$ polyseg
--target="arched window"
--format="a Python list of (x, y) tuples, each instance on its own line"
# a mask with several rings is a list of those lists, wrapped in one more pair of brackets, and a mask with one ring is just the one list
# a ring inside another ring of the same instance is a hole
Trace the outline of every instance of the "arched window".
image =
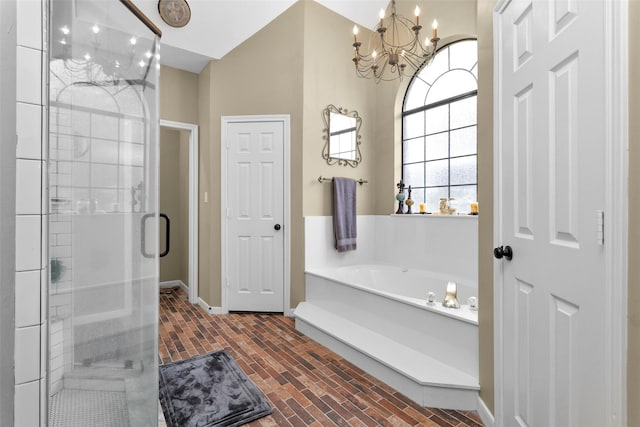
[(476, 40), (464, 40), (448, 45), (441, 49), (430, 64), (416, 73), (406, 91), (403, 108), (402, 175), (405, 185), (412, 187), (412, 198), (416, 204), (425, 203), (429, 212), (437, 212), (440, 198), (456, 198), (452, 204), (461, 212), (468, 212), (470, 203), (477, 201), (477, 81), (478, 65)]

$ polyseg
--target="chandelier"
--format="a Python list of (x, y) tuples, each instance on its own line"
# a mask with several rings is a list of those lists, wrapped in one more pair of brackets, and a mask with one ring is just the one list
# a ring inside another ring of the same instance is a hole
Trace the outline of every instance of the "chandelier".
[(57, 81), (72, 81), (74, 85), (110, 86), (141, 84), (146, 87), (147, 77), (154, 65), (159, 70), (159, 45), (155, 38), (138, 38), (134, 34), (114, 28), (106, 28), (78, 19), (71, 23), (52, 30), (51, 57), (50, 73), (56, 76)]
[(402, 80), (403, 76), (411, 77), (424, 65), (429, 64), (435, 55), (438, 41), (438, 26), (437, 19), (433, 21), (431, 38), (427, 37), (424, 42), (421, 40), (420, 9), (417, 5), (414, 12), (416, 21), (410, 20), (396, 13), (396, 0), (391, 1), (391, 15), (386, 19), (384, 9), (380, 9), (380, 19), (369, 42), (369, 52), (364, 54), (361, 50), (362, 43), (358, 39), (358, 26), (353, 27), (354, 43), (354, 62), (357, 75), (363, 78), (373, 78), (377, 83), (381, 81)]

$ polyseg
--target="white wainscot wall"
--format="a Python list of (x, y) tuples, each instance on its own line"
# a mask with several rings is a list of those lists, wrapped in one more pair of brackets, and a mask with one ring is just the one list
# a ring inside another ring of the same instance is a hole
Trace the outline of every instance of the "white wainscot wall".
[(332, 216), (305, 216), (305, 269), (324, 267), (364, 264), (388, 264), (430, 271), (449, 280), (455, 281), (477, 288), (478, 260), (478, 216), (366, 215), (359, 215), (357, 219), (358, 223), (357, 250), (341, 253), (335, 251)]

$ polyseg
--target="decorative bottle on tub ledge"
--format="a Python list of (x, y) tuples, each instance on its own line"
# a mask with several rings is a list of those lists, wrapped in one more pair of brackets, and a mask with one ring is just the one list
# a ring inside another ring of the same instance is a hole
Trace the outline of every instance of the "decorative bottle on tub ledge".
[(396, 185), (399, 190), (397, 196), (396, 194), (396, 199), (398, 202), (398, 208), (396, 212), (396, 214), (402, 214), (404, 213), (404, 209), (403, 205), (404, 205), (405, 196), (404, 192), (405, 186), (402, 180), (400, 180), (400, 182)]

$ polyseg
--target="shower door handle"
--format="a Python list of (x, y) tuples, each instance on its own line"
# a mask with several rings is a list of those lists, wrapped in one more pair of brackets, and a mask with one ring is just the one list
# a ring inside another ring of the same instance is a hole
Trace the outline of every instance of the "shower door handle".
[[(147, 219), (156, 217), (154, 213), (149, 213), (142, 216), (141, 221), (141, 251), (142, 255), (146, 258), (154, 258), (155, 254), (146, 251), (146, 233)], [(164, 257), (169, 253), (170, 247), (170, 222), (169, 217), (165, 214), (160, 213), (159, 216), (165, 219), (166, 225), (166, 246), (164, 251), (158, 255), (160, 257)]]
[(166, 225), (165, 229), (166, 231), (165, 246), (165, 250), (159, 254), (159, 257), (162, 257), (167, 256), (170, 250), (170, 220), (168, 216), (166, 214), (160, 213), (159, 215), (160, 217), (165, 219), (165, 223)]
[(156, 214), (150, 213), (142, 216), (141, 219), (141, 251), (142, 255), (146, 258), (154, 258), (154, 254), (146, 252), (146, 226), (148, 218), (153, 218)]

